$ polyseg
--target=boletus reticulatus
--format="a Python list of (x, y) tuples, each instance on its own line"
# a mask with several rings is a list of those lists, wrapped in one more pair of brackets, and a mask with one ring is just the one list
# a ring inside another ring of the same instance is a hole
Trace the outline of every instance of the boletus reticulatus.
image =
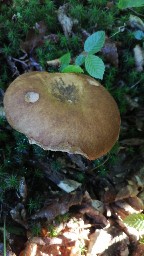
[(31, 143), (34, 143), (47, 150), (58, 151), (80, 154), (91, 160), (95, 159), (107, 153), (115, 143), (118, 138), (120, 126), (120, 114), (116, 103), (113, 98), (105, 88), (96, 80), (86, 75), (71, 73), (51, 73), (35, 71), (21, 75), (13, 81), (7, 90), (4, 97), (4, 106), (7, 119), (11, 126), (18, 131), (26, 135)]

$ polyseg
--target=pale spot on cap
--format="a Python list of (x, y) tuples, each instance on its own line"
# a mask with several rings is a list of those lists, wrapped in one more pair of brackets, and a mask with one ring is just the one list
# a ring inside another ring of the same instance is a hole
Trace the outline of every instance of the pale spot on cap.
[(39, 94), (35, 92), (27, 92), (25, 96), (25, 101), (27, 102), (34, 103), (38, 101), (39, 99)]

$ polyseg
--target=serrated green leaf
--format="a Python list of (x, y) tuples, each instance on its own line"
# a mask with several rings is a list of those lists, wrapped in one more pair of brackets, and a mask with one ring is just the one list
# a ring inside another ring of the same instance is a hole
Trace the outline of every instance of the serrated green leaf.
[(90, 54), (86, 57), (85, 62), (85, 67), (87, 71), (92, 77), (96, 78), (103, 79), (103, 75), (105, 70), (105, 66), (102, 60), (103, 59), (101, 59), (98, 57), (94, 55)]
[(82, 54), (81, 54), (77, 56), (75, 60), (75, 64), (80, 66), (84, 63), (86, 56), (85, 56)]
[(131, 227), (135, 228), (137, 231), (141, 231), (144, 230), (144, 214), (138, 213), (139, 214), (133, 213), (135, 214), (132, 214), (128, 216), (124, 219), (124, 223)]
[(68, 66), (64, 68), (61, 72), (66, 73), (84, 73), (83, 69), (79, 66), (77, 65), (68, 65)]
[(71, 56), (69, 52), (65, 54), (61, 57), (60, 58), (61, 68), (60, 66), (60, 71), (65, 68), (65, 67), (69, 65), (71, 58)]
[(97, 32), (96, 32), (87, 38), (84, 44), (84, 50), (89, 53), (93, 54), (99, 51), (100, 51), (104, 44), (105, 40), (105, 32), (103, 31), (99, 31)]
[(144, 6), (144, 0), (135, 0), (137, 1), (131, 0), (119, 0), (118, 4), (118, 8), (122, 9), (134, 7), (140, 7)]

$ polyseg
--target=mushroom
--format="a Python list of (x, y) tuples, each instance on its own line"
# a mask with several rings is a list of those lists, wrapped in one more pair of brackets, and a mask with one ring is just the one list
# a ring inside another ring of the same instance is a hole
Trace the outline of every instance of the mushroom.
[(13, 128), (27, 136), (30, 143), (39, 145), (41, 147), (46, 150), (59, 151), (80, 154), (91, 160), (98, 158), (107, 153), (115, 143), (118, 138), (120, 127), (120, 114), (116, 103), (113, 98), (105, 88), (96, 80), (86, 75), (73, 73), (52, 73), (34, 71), (21, 75), (13, 81), (7, 90), (4, 97), (4, 107), (7, 119), (9, 123)]

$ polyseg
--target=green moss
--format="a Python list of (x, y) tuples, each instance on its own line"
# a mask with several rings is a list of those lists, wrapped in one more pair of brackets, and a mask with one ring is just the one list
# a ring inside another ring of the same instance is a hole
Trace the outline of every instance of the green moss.
[(44, 20), (49, 30), (49, 32), (54, 30), (57, 27), (52, 25), (55, 23), (56, 25), (56, 19), (55, 6), (53, 2), (54, 1), (45, 1), (42, 5), (39, 0), (35, 1), (21, 1), (17, 0), (12, 2), (14, 3), (10, 6), (2, 5), (1, 10), (2, 14), (0, 15), (1, 29), (0, 35), (3, 53), (7, 55), (6, 56), (10, 55), (15, 56), (19, 55), (21, 41), (24, 41), (29, 30), (31, 28), (35, 25), (36, 21), (38, 23), (39, 21)]
[(74, 6), (73, 4), (72, 7), (70, 10), (70, 14), (73, 18), (77, 19), (80, 23), (84, 22), (86, 14), (86, 11), (83, 5), (81, 4), (77, 4)]
[(32, 236), (36, 237), (34, 236), (40, 236), (41, 234), (42, 227), (41, 227), (40, 223), (33, 223), (32, 228), (31, 226), (31, 231), (32, 235)]
[(33, 198), (29, 198), (28, 205), (27, 203), (28, 208), (28, 212), (31, 214), (38, 210), (39, 209), (40, 209), (42, 201), (41, 197), (38, 195), (37, 197)]

